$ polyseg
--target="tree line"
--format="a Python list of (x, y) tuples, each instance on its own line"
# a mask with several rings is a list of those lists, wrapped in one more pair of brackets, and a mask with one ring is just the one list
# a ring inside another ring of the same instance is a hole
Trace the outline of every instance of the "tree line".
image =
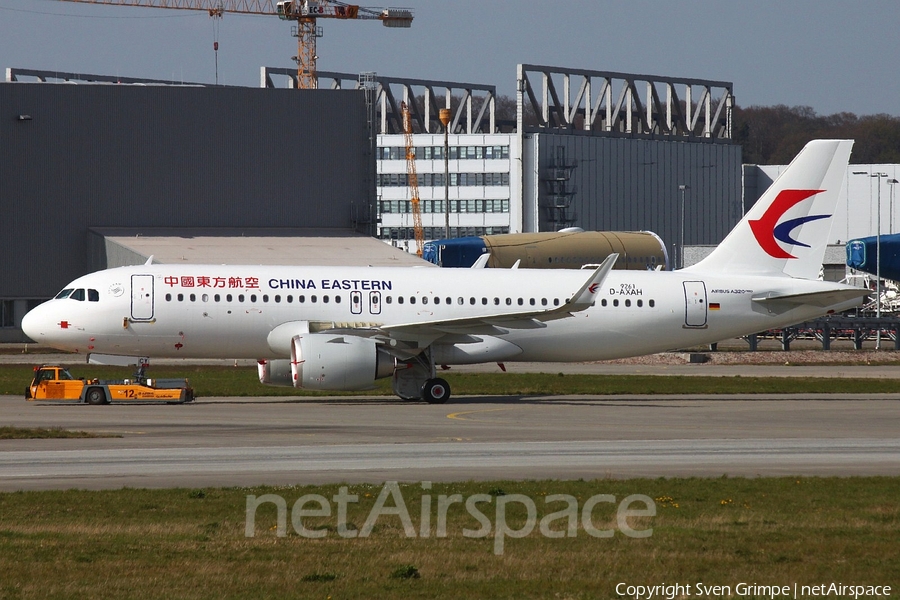
[(767, 106), (735, 107), (732, 116), (733, 139), (743, 147), (743, 162), (747, 164), (788, 164), (807, 142), (813, 139), (855, 139), (850, 163), (859, 164), (900, 164), (900, 118), (885, 114), (858, 116), (852, 113), (844, 112), (826, 116), (817, 114), (810, 106)]

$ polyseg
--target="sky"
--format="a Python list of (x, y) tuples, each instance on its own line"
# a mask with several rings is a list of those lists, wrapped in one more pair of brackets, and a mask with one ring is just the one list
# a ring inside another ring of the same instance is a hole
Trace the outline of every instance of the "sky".
[[(900, 1), (896, 0), (618, 0), (398, 0), (392, 5), (413, 8), (416, 17), (410, 29), (389, 29), (374, 21), (318, 20), (325, 34), (318, 41), (318, 70), (348, 73), (371, 71), (386, 76), (495, 85), (499, 95), (514, 95), (517, 63), (659, 76), (730, 81), (738, 106), (810, 105), (820, 116), (846, 111), (862, 115), (885, 113), (900, 117)], [(93, 5), (57, 0), (0, 0), (0, 69), (9, 67), (209, 83), (217, 79), (213, 41), (218, 38), (218, 81), (227, 85), (258, 86), (260, 66), (295, 68), (296, 40), (291, 34), (291, 24), (276, 17), (227, 14), (218, 23), (200, 11)]]

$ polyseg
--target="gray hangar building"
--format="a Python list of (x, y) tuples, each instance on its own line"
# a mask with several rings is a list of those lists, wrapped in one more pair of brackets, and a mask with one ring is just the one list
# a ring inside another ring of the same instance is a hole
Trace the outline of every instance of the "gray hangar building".
[(301, 91), (227, 87), (0, 82), (0, 203), (5, 217), (0, 223), (0, 245), (4, 258), (0, 280), (0, 341), (22, 341), (18, 326), (27, 309), (55, 295), (66, 282), (91, 271), (121, 264), (128, 238), (160, 237), (159, 228), (169, 228), (164, 235), (183, 244), (200, 235), (236, 237), (250, 235), (285, 236), (295, 228), (350, 234), (357, 209), (365, 215), (374, 198), (374, 172), (364, 96), (352, 90)]

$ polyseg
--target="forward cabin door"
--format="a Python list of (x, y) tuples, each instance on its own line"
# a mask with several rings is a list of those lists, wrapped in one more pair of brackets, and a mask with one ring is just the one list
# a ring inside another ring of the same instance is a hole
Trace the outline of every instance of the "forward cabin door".
[(685, 301), (685, 327), (694, 328), (699, 328), (706, 327), (707, 323), (707, 300), (705, 283), (701, 281), (683, 281)]
[(140, 275), (136, 274), (131, 276), (131, 286), (132, 290), (131, 301), (131, 318), (136, 321), (145, 321), (152, 320), (154, 316), (154, 275)]

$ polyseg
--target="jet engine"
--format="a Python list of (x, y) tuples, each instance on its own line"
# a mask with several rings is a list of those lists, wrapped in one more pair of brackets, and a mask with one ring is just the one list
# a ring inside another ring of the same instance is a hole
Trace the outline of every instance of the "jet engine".
[(315, 390), (362, 390), (374, 388), (374, 380), (392, 375), (394, 366), (394, 358), (379, 347), (374, 340), (353, 336), (322, 333), (295, 335), (291, 341), (291, 360), (281, 360), (259, 361), (259, 372), (261, 384), (282, 385)]
[(258, 360), (258, 371), (260, 383), (267, 385), (293, 387), (293, 378), (291, 369), (290, 360), (284, 359), (278, 359), (274, 360)]

